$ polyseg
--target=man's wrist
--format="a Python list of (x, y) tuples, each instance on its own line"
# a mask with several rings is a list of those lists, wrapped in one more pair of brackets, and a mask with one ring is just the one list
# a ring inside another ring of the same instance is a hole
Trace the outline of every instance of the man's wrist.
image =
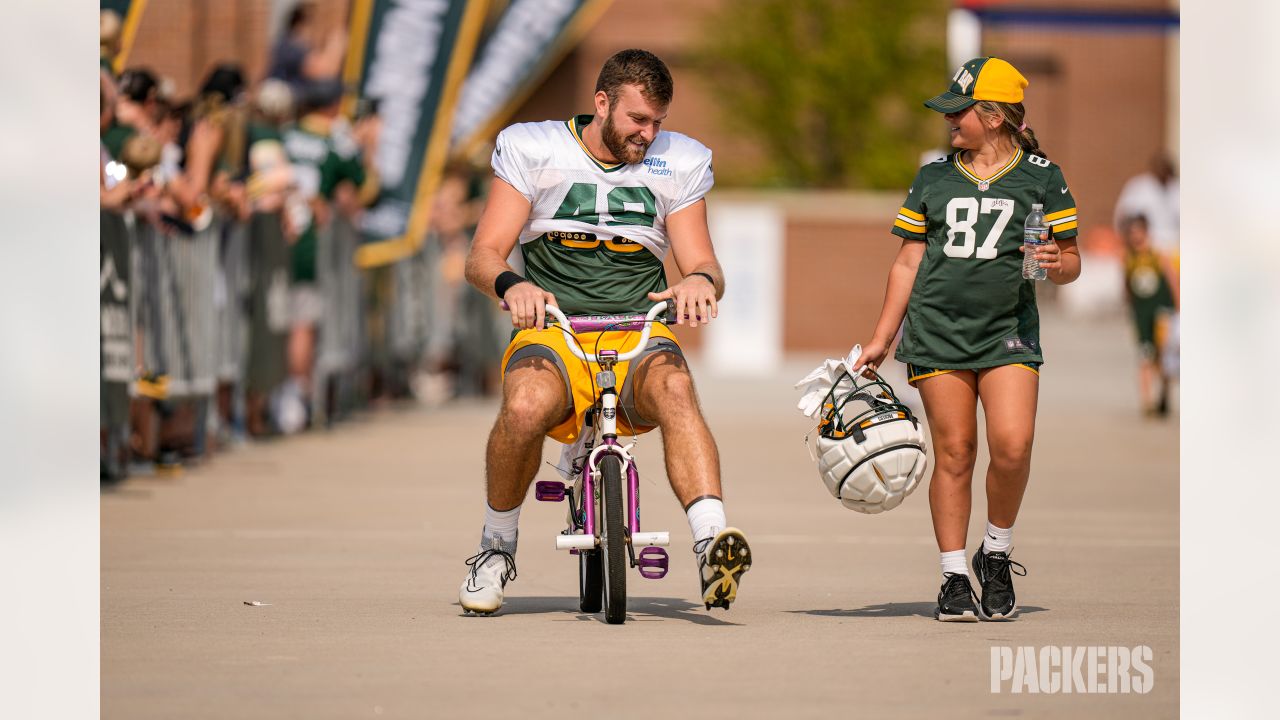
[(524, 282), (528, 282), (527, 279), (512, 271), (504, 271), (498, 275), (495, 280), (494, 287), (496, 296), (500, 299), (505, 298), (505, 294), (511, 287)]

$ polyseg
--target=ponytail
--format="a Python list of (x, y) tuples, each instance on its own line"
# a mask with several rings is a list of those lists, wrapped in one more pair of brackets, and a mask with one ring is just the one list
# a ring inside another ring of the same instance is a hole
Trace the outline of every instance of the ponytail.
[(978, 110), (985, 115), (994, 115), (999, 117), (1003, 120), (1002, 128), (1009, 133), (1012, 141), (1026, 153), (1036, 155), (1048, 159), (1046, 153), (1041, 149), (1037, 138), (1034, 132), (1025, 122), (1026, 111), (1023, 103), (1006, 103), (991, 101), (981, 101), (977, 103)]
[(1034, 131), (1023, 123), (1021, 131), (1014, 127), (1012, 134), (1014, 142), (1026, 153), (1039, 156), (1048, 159), (1045, 153), (1040, 147)]

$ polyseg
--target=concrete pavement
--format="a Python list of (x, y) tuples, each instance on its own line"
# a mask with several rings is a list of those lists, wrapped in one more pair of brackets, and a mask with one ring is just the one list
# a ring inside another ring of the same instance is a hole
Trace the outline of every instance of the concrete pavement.
[[(630, 618), (622, 627), (576, 611), (577, 559), (554, 550), (551, 539), (563, 526), (564, 505), (528, 502), (522, 515), (518, 577), (500, 616), (462, 617), (455, 597), (482, 522), (482, 450), (497, 404), (484, 402), (384, 412), (328, 432), (242, 448), (175, 479), (136, 478), (102, 497), (102, 709), (104, 718), (253, 718), (592, 717), (922, 717), (1170, 717), (1178, 713), (1178, 424), (1146, 421), (1137, 413), (1130, 329), (1120, 320), (1083, 324), (1045, 315), (1046, 352), (1032, 481), (1015, 534), (1016, 558), (1030, 569), (1017, 583), (1022, 614), (1009, 623), (941, 624), (930, 618), (940, 578), (924, 489), (884, 516), (864, 516), (843, 509), (824, 489), (801, 441), (809, 422), (795, 411), (792, 384), (822, 358), (793, 358), (774, 378), (725, 379), (694, 363), (703, 402), (721, 449), (729, 522), (746, 530), (756, 559), (732, 611), (708, 613), (700, 606), (686, 520), (666, 483), (657, 433), (640, 439), (644, 529), (672, 531), (672, 572), (657, 582), (630, 575)], [(992, 646), (1150, 646), (1155, 685), (1148, 694), (1015, 694), (990, 691)], [(976, 548), (985, 508), (978, 493), (970, 536)]]

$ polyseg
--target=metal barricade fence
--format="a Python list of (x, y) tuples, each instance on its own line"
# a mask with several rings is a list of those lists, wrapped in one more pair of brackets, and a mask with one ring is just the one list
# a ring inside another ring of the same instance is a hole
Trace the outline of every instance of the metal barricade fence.
[(118, 426), (127, 422), (129, 385), (133, 378), (134, 366), (133, 325), (131, 315), (132, 244), (128, 224), (122, 214), (104, 210), (100, 212), (100, 342), (101, 422), (104, 427)]
[(217, 270), (220, 224), (212, 223), (203, 231), (192, 235), (162, 232), (149, 223), (139, 222), (135, 227), (141, 271), (138, 321), (144, 336), (144, 369), (166, 376), (169, 398), (179, 399), (207, 397), (214, 390), (216, 361), (216, 314), (214, 287)]
[(129, 427), (130, 384), (133, 378), (135, 359), (132, 315), (133, 299), (133, 272), (131, 232), (124, 215), (101, 209), (100, 214), (100, 427), (103, 432), (101, 451), (101, 474), (103, 479), (115, 480), (123, 477), (125, 472), (125, 450), (128, 441)]
[(462, 276), (462, 251), (456, 244), (447, 250), (433, 233), (415, 254), (394, 265), (394, 301), (391, 310), (390, 347), (393, 359), (399, 366), (413, 371), (424, 368), (435, 374), (448, 367), (455, 372), (453, 385), (446, 389), (450, 395), (475, 395), (493, 389), (494, 372), (501, 359), (509, 334), (504, 315), (493, 300), (469, 285)]
[(248, 335), (245, 355), (246, 371), (244, 391), (266, 397), (287, 377), (286, 361), (286, 346), (290, 325), (289, 290), (289, 249), (284, 236), (280, 212), (251, 214), (247, 230), (247, 315)]
[[(235, 399), (252, 392), (265, 397), (286, 380), (289, 325), (289, 253), (279, 213), (256, 213), (246, 222), (218, 216), (207, 228), (193, 234), (160, 229), (142, 218), (105, 211), (101, 213), (100, 272), (102, 429), (116, 433), (118, 447), (127, 439), (131, 397), (137, 396), (137, 370), (167, 379), (167, 403), (194, 403), (197, 416), (195, 452), (203, 452), (207, 420), (217, 413), (211, 400), (220, 382), (232, 387)], [(358, 389), (375, 361), (366, 314), (373, 296), (352, 259), (362, 237), (350, 221), (337, 217), (318, 233), (317, 285), (325, 306), (318, 327), (312, 401), (317, 426), (338, 418), (324, 418), (324, 409), (335, 405), (339, 418), (362, 401)], [(456, 290), (441, 282), (439, 245), (430, 237), (418, 252), (385, 270), (392, 280), (382, 333), (389, 358), (404, 371), (413, 373), (430, 353), (449, 354), (456, 340), (453, 325), (446, 320), (457, 303)]]
[(361, 276), (354, 263), (355, 252), (360, 242), (359, 231), (346, 219), (336, 213), (330, 225), (319, 229), (317, 240), (316, 272), (318, 289), (323, 299), (324, 309), (319, 324), (313, 379), (312, 416), (327, 423), (337, 418), (324, 415), (327, 410), (340, 417), (352, 409), (355, 403), (355, 387), (358, 364), (365, 358), (362, 305), (364, 301)]
[(393, 267), (393, 288), (391, 306), (389, 314), (388, 346), (392, 361), (399, 366), (412, 366), (424, 355), (427, 344), (429, 327), (433, 319), (430, 315), (432, 293), (435, 285), (433, 272), (434, 243), (428, 240), (414, 254), (399, 261)]
[(249, 323), (248, 307), (251, 282), (248, 265), (249, 226), (237, 221), (223, 223), (220, 244), (214, 298), (217, 326), (218, 361), (216, 369), (216, 377), (219, 383), (227, 383), (237, 388), (242, 385), (245, 377)]

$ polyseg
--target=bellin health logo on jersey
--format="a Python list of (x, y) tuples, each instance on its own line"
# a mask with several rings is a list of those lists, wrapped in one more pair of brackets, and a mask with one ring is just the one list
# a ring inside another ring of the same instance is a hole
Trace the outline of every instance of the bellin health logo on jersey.
[(646, 157), (643, 161), (648, 173), (652, 175), (664, 176), (668, 176), (672, 175), (672, 170), (668, 168), (665, 160), (657, 157)]

